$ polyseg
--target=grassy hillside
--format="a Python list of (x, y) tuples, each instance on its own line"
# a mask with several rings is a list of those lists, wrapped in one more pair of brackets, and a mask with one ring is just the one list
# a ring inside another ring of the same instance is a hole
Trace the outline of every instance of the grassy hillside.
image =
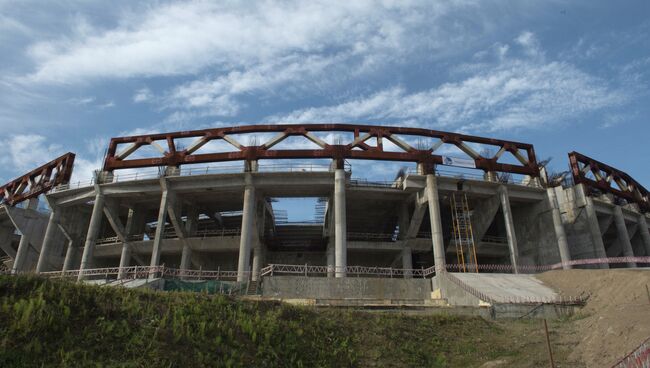
[(268, 367), (359, 367), (372, 366), (455, 367), (478, 366), (489, 361), (508, 362), (508, 366), (533, 366), (544, 361), (544, 345), (537, 321), (497, 324), (473, 318), (423, 316), (300, 308), (268, 302), (237, 301), (225, 297), (186, 293), (145, 291), (94, 287), (30, 277), (13, 277), (1, 276), (0, 281), (0, 367), (45, 366), (79, 366), (176, 367), (203, 366), (234, 367), (245, 366)]

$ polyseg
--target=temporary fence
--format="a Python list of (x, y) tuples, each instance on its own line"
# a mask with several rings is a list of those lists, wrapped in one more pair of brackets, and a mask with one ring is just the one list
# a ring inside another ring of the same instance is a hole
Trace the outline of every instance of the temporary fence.
[(611, 367), (613, 368), (650, 368), (650, 337), (640, 345), (640, 346), (623, 358)]

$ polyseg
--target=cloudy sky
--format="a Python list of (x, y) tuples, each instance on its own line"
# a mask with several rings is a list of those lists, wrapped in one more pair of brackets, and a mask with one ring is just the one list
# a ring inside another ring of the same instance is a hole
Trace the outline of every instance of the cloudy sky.
[(345, 122), (417, 126), (534, 143), (539, 158), (553, 157), (552, 166), (559, 171), (567, 167), (566, 153), (575, 149), (627, 171), (646, 185), (650, 185), (648, 136), (650, 131), (650, 4), (647, 0), (521, 1), (504, 0), (396, 1), (218, 1), (10, 1), (0, 0), (0, 118), (1, 136), (0, 179), (6, 181), (65, 152), (74, 151), (78, 156), (75, 179), (87, 178), (98, 168), (110, 137), (145, 132), (183, 130), (252, 123)]

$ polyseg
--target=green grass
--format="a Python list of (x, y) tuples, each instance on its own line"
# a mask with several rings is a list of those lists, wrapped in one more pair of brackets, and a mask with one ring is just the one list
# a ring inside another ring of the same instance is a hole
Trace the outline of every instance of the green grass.
[(61, 281), (52, 281), (34, 277), (15, 277), (1, 276), (0, 281), (0, 367), (199, 367), (203, 366), (230, 367), (455, 367), (478, 366), (484, 362), (499, 358), (521, 356), (514, 339), (504, 326), (479, 319), (441, 316), (407, 316), (395, 313), (373, 313), (288, 306), (272, 302), (252, 302), (194, 293), (163, 292), (87, 286)]

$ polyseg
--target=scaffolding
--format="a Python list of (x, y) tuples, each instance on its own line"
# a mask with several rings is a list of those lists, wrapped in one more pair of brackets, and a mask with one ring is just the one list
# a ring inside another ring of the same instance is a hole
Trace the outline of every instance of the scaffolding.
[(452, 215), (452, 230), (460, 272), (474, 272), (478, 273), (478, 265), (472, 226), (471, 221), (471, 214), (468, 199), (466, 193), (460, 192), (454, 192), (450, 199)]

